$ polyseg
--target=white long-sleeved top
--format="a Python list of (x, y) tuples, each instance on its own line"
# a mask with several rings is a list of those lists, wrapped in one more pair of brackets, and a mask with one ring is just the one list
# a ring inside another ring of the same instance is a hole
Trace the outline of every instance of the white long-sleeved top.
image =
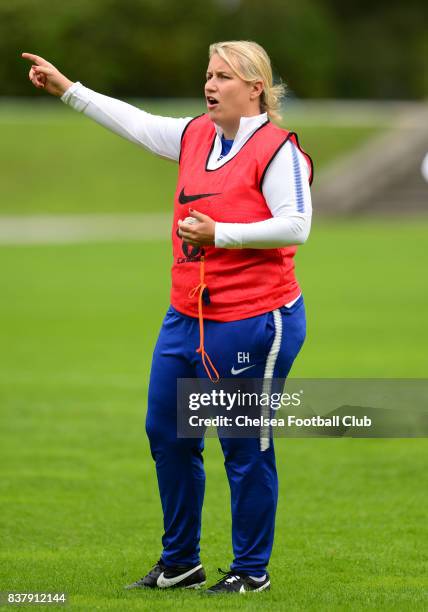
[[(271, 219), (250, 223), (227, 223), (215, 222), (215, 246), (223, 248), (274, 248), (305, 243), (310, 231), (312, 210), (310, 190), (308, 181), (309, 171), (305, 158), (292, 142), (288, 141), (280, 150), (271, 163), (265, 175), (262, 187), (262, 192), (272, 215)], [(175, 161), (179, 160), (182, 132), (192, 118), (173, 118), (153, 115), (122, 101), (100, 94), (83, 86), (80, 82), (76, 82), (62, 95), (61, 100), (76, 110), (84, 114), (110, 130), (163, 158)], [(215, 123), (216, 135), (215, 143), (208, 164), (208, 169), (217, 169), (237, 154), (241, 148), (259, 126), (267, 120), (267, 113), (242, 118), (230, 152), (220, 159), (223, 130)]]

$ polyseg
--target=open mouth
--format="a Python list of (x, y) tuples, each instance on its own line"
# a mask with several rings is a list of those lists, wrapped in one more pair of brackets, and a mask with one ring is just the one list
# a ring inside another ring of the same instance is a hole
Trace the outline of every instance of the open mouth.
[(209, 109), (214, 108), (218, 105), (218, 100), (213, 97), (209, 96), (206, 97), (207, 103), (207, 105)]

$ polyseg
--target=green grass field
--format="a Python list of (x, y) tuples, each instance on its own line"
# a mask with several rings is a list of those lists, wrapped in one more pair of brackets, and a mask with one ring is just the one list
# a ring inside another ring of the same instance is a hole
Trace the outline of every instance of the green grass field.
[[(177, 164), (159, 159), (137, 146), (117, 137), (58, 101), (53, 107), (44, 105), (39, 109), (25, 105), (11, 107), (0, 104), (0, 124), (2, 132), (0, 151), (0, 166), (3, 170), (0, 185), (0, 214), (30, 214), (35, 212), (60, 213), (88, 212), (139, 212), (169, 210), (175, 187)], [(300, 116), (293, 115), (287, 127), (298, 132), (302, 146), (314, 157), (315, 171), (348, 149), (376, 134), (380, 128), (369, 122), (365, 125), (335, 127), (320, 125), (305, 126)], [(199, 114), (202, 110), (199, 106), (172, 109), (168, 104), (152, 104), (147, 107), (153, 113), (187, 116)]]
[[(0, 307), (1, 327), (0, 360), (1, 450), (0, 591), (67, 591), (72, 610), (188, 610), (192, 609), (351, 610), (425, 610), (427, 593), (426, 462), (428, 443), (422, 439), (367, 440), (359, 439), (280, 439), (276, 441), (280, 491), (274, 552), (270, 567), (273, 587), (269, 593), (211, 600), (196, 592), (125, 592), (122, 586), (142, 575), (159, 557), (162, 526), (155, 474), (144, 430), (148, 373), (153, 346), (168, 303), (170, 244), (156, 241), (45, 246), (4, 246), (0, 248)], [(428, 263), (425, 246), (428, 218), (412, 222), (355, 219), (314, 223), (310, 241), (298, 251), (297, 270), (304, 292), (308, 316), (308, 339), (293, 369), (296, 377), (427, 377), (426, 363), (428, 294), (423, 280)], [(78, 181), (102, 131), (94, 126), (82, 161), (77, 149), (86, 135), (79, 118), (59, 140), (52, 124), (47, 133), (39, 123), (28, 121), (33, 137), (21, 163), (17, 145), (13, 151), (6, 181), (12, 200), (2, 203), (2, 212), (83, 211), (140, 210), (135, 200), (140, 192), (143, 211), (165, 206), (160, 191), (147, 203), (145, 181), (155, 171), (142, 156), (140, 179), (131, 163), (128, 177), (135, 182), (117, 204), (114, 189), (106, 203), (93, 202), (85, 180), (95, 190), (111, 172), (100, 163), (78, 185), (82, 199), (71, 198), (64, 173), (56, 175), (41, 194), (36, 158), (24, 186), (17, 181), (35, 149), (43, 146), (45, 164), (55, 142)], [(229, 494), (218, 440), (208, 438), (205, 453), (207, 488), (203, 519), (202, 558), (211, 582), (217, 580), (216, 567), (227, 568), (231, 560)], [(123, 144), (107, 134), (103, 155), (110, 155), (113, 170)], [(157, 174), (159, 188), (173, 192), (173, 175)], [(0, 154), (5, 159), (13, 137), (10, 131)], [(59, 196), (62, 181), (66, 202), (57, 203), (50, 190)]]

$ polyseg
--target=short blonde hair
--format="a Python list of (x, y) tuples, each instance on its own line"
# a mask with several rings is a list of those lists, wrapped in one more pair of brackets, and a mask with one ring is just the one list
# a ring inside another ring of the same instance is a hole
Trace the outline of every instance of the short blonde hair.
[(280, 121), (282, 117), (280, 113), (281, 101), (285, 94), (285, 85), (281, 82), (278, 84), (274, 85), (270, 59), (263, 47), (252, 41), (226, 41), (211, 44), (209, 48), (209, 59), (216, 53), (220, 56), (240, 78), (247, 82), (252, 82), (258, 80), (263, 81), (263, 91), (260, 97), (260, 104), (261, 112), (267, 112), (269, 118)]

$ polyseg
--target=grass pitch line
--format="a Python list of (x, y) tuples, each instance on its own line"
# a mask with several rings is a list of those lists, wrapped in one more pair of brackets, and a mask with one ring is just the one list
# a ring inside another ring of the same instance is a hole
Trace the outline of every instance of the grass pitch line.
[(127, 214), (98, 214), (76, 215), (62, 215), (0, 216), (0, 245), (57, 244), (67, 244), (87, 242), (126, 240), (141, 241), (168, 239), (170, 231), (172, 213), (152, 213), (136, 214), (131, 213)]

